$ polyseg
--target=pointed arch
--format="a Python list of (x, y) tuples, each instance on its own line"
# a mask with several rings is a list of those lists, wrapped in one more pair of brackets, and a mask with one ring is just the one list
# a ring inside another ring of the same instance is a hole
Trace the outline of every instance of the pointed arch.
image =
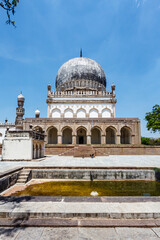
[(102, 110), (102, 118), (107, 118), (111, 117), (111, 110), (107, 108), (106, 108)]
[(64, 117), (67, 118), (73, 118), (73, 110), (69, 108), (65, 109), (64, 113)]
[(43, 128), (39, 126), (36, 126), (32, 129), (37, 132), (43, 133)]
[(72, 128), (71, 128), (67, 126), (63, 128), (62, 131), (62, 144), (72, 144)]
[(51, 113), (53, 119), (54, 118), (61, 118), (61, 110), (57, 108), (54, 108)]
[(132, 143), (131, 138), (131, 133), (132, 131), (130, 127), (126, 126), (124, 126), (123, 128), (122, 126), (120, 133), (121, 131), (121, 144), (131, 144)]
[(96, 108), (92, 108), (89, 112), (89, 117), (92, 118), (98, 118), (98, 110)]
[(57, 128), (56, 128), (53, 126), (52, 126), (47, 129), (48, 135), (48, 144), (57, 144), (58, 132)]
[(92, 128), (91, 131), (91, 144), (101, 144), (101, 128), (100, 127), (96, 127), (96, 126)]
[(79, 118), (86, 118), (86, 110), (82, 108), (78, 109), (76, 113), (78, 119)]
[(116, 131), (115, 127), (111, 126), (110, 126), (106, 128), (106, 144), (116, 144)]
[(77, 133), (76, 143), (79, 144), (86, 144), (87, 142), (87, 129), (84, 127), (83, 126), (79, 126), (76, 131)]

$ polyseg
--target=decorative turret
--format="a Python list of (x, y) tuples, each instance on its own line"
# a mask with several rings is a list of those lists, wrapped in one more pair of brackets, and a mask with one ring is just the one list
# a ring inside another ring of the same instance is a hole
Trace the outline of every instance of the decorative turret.
[(40, 112), (37, 107), (37, 110), (35, 112), (35, 118), (39, 118), (40, 116)]
[(51, 93), (51, 84), (49, 82), (48, 87), (48, 95), (52, 94)]
[(113, 83), (111, 87), (112, 89), (112, 94), (115, 95), (115, 84)]
[(23, 129), (23, 118), (25, 111), (24, 107), (23, 109), (25, 99), (21, 92), (19, 96), (17, 98), (18, 107), (16, 109), (16, 118), (15, 125), (16, 123), (16, 128), (21, 129)]

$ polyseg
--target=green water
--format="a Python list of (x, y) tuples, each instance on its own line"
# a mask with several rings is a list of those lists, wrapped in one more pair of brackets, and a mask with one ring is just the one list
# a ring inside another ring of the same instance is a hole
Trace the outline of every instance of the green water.
[(25, 190), (20, 192), (16, 192), (15, 194), (12, 194), (12, 196), (91, 196), (91, 192), (97, 192), (99, 197), (100, 196), (160, 196), (160, 182), (154, 181), (54, 181), (50, 182), (47, 182), (28, 186)]

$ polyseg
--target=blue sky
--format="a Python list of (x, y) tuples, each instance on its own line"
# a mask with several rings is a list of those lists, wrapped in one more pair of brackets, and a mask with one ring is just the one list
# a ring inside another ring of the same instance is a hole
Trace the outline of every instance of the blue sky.
[(28, 1), (20, 0), (15, 14), (16, 28), (4, 24), (7, 19), (5, 12), (0, 9), (0, 118), (0, 122), (4, 122), (6, 116), (10, 122), (14, 121), (17, 103), (17, 95), (22, 91), (25, 98), (25, 117), (34, 117), (34, 112), (38, 106), (41, 113), (41, 117), (47, 117), (47, 106), (46, 102), (47, 92), (47, 84), (50, 82), (53, 88), (55, 84), (56, 73), (63, 63), (72, 58), (79, 56), (80, 48), (83, 47), (83, 56), (91, 58), (97, 61), (104, 69), (107, 79), (107, 90), (109, 90), (113, 81), (116, 85), (116, 95), (117, 99), (116, 110), (116, 117), (138, 117), (141, 121), (142, 136), (159, 137), (159, 134), (153, 134), (147, 131), (144, 119), (146, 112), (151, 111), (153, 105), (160, 104), (160, 0), (39, 0)]

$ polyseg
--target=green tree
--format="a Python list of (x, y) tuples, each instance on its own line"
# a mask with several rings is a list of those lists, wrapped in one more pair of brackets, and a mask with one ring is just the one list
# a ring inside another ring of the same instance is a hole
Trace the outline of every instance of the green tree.
[(15, 9), (17, 5), (18, 2), (19, 4), (19, 0), (1, 0), (0, 3), (0, 7), (1, 7), (6, 11), (8, 19), (6, 22), (8, 24), (13, 24), (11, 25), (15, 26), (15, 21), (11, 19), (11, 15), (14, 15), (15, 13)]
[(159, 105), (155, 105), (154, 107), (153, 105), (152, 111), (147, 113), (146, 112), (145, 119), (147, 122), (147, 129), (150, 130), (155, 133), (156, 132), (160, 132), (160, 107)]

